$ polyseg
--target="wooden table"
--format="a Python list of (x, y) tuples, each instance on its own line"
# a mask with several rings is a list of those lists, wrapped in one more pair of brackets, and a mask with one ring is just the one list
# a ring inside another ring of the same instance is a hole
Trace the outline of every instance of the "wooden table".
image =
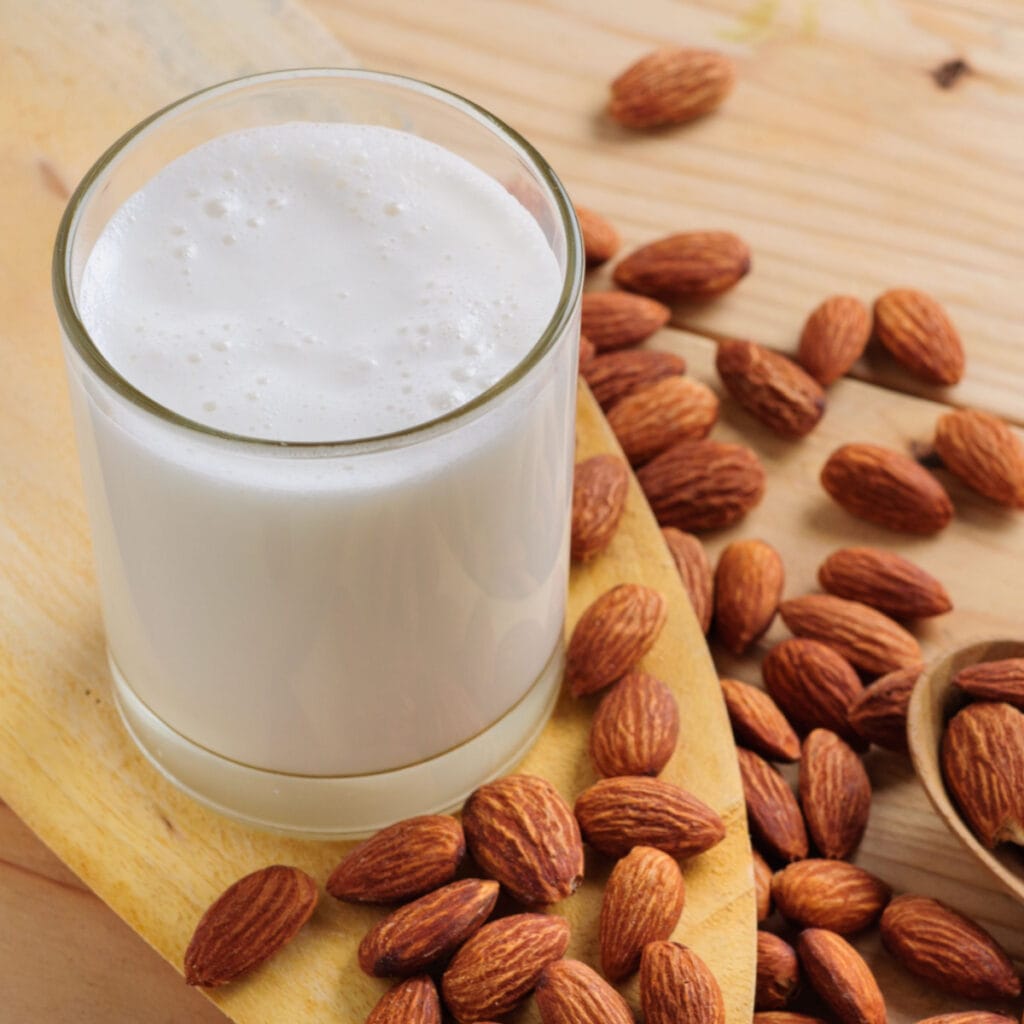
[[(277, 66), (343, 63), (348, 46), (364, 65), (421, 77), (471, 96), (525, 133), (550, 160), (576, 198), (611, 216), (631, 245), (678, 228), (727, 228), (742, 234), (755, 250), (755, 272), (727, 297), (699, 308), (681, 308), (655, 345), (684, 352), (695, 376), (713, 383), (713, 337), (739, 334), (791, 352), (804, 315), (825, 295), (845, 290), (869, 299), (889, 285), (916, 284), (940, 296), (963, 332), (969, 358), (965, 381), (944, 393), (918, 386), (884, 357), (872, 355), (831, 392), (829, 413), (815, 434), (797, 446), (776, 440), (727, 402), (716, 437), (745, 437), (769, 464), (767, 500), (739, 529), (708, 539), (713, 553), (734, 536), (761, 535), (780, 548), (788, 569), (787, 594), (810, 590), (822, 554), (849, 541), (898, 546), (945, 579), (958, 610), (918, 631), (928, 654), (978, 635), (1024, 635), (1019, 579), (1024, 568), (1024, 527), (952, 483), (958, 519), (940, 539), (905, 542), (848, 518), (823, 497), (815, 477), (827, 453), (844, 440), (874, 440), (898, 446), (925, 439), (944, 404), (970, 404), (1024, 424), (1024, 245), (1024, 131), (1024, 10), (1012, 0), (592, 0), (447, 0), (421, 5), (394, 0), (132, 4), (110, 0), (85, 5), (0, 1), (0, 164), (6, 191), (0, 209), (0, 343), (3, 395), (0, 422), (0, 596), (10, 613), (0, 623), (0, 700), (9, 674), (69, 663), (100, 642), (95, 629), (82, 644), (33, 651), (21, 643), (28, 628), (75, 630), (96, 619), (89, 560), (48, 275), (50, 242), (69, 189), (113, 136), (165, 101), (217, 79)], [(0, 1022), (224, 1020), (40, 844), (8, 808), (0, 808)], [(876, 789), (871, 825), (858, 861), (899, 888), (939, 895), (979, 918), (1024, 959), (1024, 913), (985, 876), (933, 815), (904, 759), (875, 752), (867, 760)], [(640, 53), (664, 41), (716, 46), (738, 57), (741, 82), (723, 113), (682, 130), (635, 137), (616, 130), (600, 117), (608, 79)], [(893, 965), (870, 938), (860, 941), (888, 994), (892, 1021), (907, 1021), (960, 1004), (928, 992)], [(60, 589), (69, 620), (53, 624), (34, 597), (42, 586)], [(758, 657), (720, 663), (722, 670), (756, 680)], [(0, 795), (18, 790), (0, 762)], [(766, 643), (785, 635), (776, 625)]]

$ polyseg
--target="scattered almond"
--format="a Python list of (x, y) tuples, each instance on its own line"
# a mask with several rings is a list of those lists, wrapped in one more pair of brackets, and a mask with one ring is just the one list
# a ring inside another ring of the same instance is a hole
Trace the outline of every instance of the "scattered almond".
[(827, 1024), (822, 1019), (810, 1015), (785, 1011), (766, 1011), (754, 1013), (751, 1024)]
[(595, 398), (606, 413), (612, 408), (627, 395), (664, 379), (683, 374), (686, 368), (685, 360), (677, 354), (643, 348), (608, 352), (594, 357), (585, 367), (584, 376)]
[(634, 1024), (634, 1019), (628, 1004), (618, 992), (587, 965), (577, 960), (560, 960), (548, 965), (542, 973), (535, 992), (535, 999), (542, 1024)]
[(826, 929), (812, 928), (802, 932), (797, 941), (797, 948), (804, 975), (820, 998), (842, 1024), (887, 1024), (885, 1003), (871, 970), (854, 948), (842, 937)]
[(577, 561), (587, 561), (605, 550), (616, 533), (625, 506), (629, 483), (629, 469), (620, 457), (609, 454), (599, 454), (575, 464), (571, 524), (571, 557)]
[(691, 1024), (724, 1024), (726, 1017), (723, 997), (719, 984), (705, 962), (690, 948), (668, 941), (650, 942), (643, 950), (640, 972), (640, 995), (645, 1024), (678, 1024), (681, 1020)]
[(945, 413), (938, 419), (934, 445), (946, 468), (974, 490), (998, 504), (1015, 508), (1024, 508), (1024, 443), (1002, 420), (988, 413), (969, 409), (961, 409)]
[(765, 921), (771, 914), (772, 906), (771, 888), (772, 884), (772, 870), (765, 860), (756, 850), (752, 850), (756, 907), (756, 915), (758, 923)]
[(800, 755), (800, 740), (781, 710), (769, 694), (752, 685), (734, 679), (722, 678), (720, 684), (736, 741), (768, 760), (790, 762), (798, 760)]
[(807, 859), (790, 864), (774, 876), (771, 885), (772, 896), (777, 908), (787, 920), (799, 926), (824, 928), (839, 934), (850, 934), (863, 930), (876, 922), (891, 897), (891, 890), (886, 884), (862, 868), (839, 860)]
[(866, 828), (871, 805), (871, 788), (868, 776), (861, 759), (838, 735), (826, 729), (815, 729), (805, 738), (799, 770), (799, 788), (800, 800), (807, 828), (814, 843), (824, 857), (842, 860), (851, 856), (859, 844)]
[(750, 826), (755, 839), (766, 852), (773, 857), (786, 862), (802, 859), (808, 855), (809, 845), (803, 817), (792, 790), (777, 770), (753, 752), (737, 747), (737, 755)]
[(772, 546), (757, 538), (731, 542), (721, 554), (716, 568), (714, 584), (714, 608), (716, 632), (725, 649), (736, 655), (741, 655), (766, 632), (775, 616), (782, 593), (785, 575), (781, 557)]
[(639, 344), (668, 322), (670, 315), (669, 308), (651, 298), (619, 291), (590, 291), (583, 294), (581, 308), (581, 329), (599, 354)]
[(749, 272), (751, 265), (750, 249), (736, 234), (720, 231), (694, 231), (674, 234), (640, 247), (617, 264), (613, 273), (614, 282), (628, 291), (668, 301), (717, 295), (732, 287)]
[(920, 674), (920, 666), (891, 672), (881, 677), (865, 689), (849, 709), (849, 722), (859, 735), (869, 742), (896, 752), (906, 752), (908, 748), (906, 731), (908, 706), (916, 682)]
[(366, 1024), (441, 1024), (442, 1019), (440, 1003), (435, 984), (429, 976), (424, 975), (410, 978), (402, 982), (384, 994), (366, 1019)]
[(959, 670), (953, 680), (954, 684), (972, 696), (984, 700), (1005, 702), (1024, 709), (1024, 658), (1011, 658), (969, 665)]
[(757, 948), (755, 982), (755, 1010), (777, 1010), (786, 1007), (799, 985), (800, 977), (799, 964), (795, 950), (780, 937), (769, 932), (758, 930), (757, 935)]
[(839, 597), (859, 601), (895, 618), (904, 619), (922, 618), (942, 614), (952, 609), (952, 603), (944, 586), (934, 577), (907, 559), (895, 553), (871, 547), (852, 547), (835, 551), (823, 562), (818, 571), (818, 578), (823, 589)]
[(930, 383), (941, 385), (956, 384), (963, 375), (965, 359), (961, 340), (957, 331), (942, 306), (928, 294), (911, 289), (892, 289), (878, 298), (874, 306), (874, 329), (876, 336), (897, 361), (915, 375)]
[(827, 387), (845, 374), (861, 356), (871, 335), (871, 316), (865, 305), (857, 298), (845, 295), (830, 296), (810, 314), (800, 337), (797, 359), (807, 372), (823, 386)]
[(575, 204), (575, 211), (580, 226), (584, 247), (586, 263), (588, 267), (597, 266), (607, 261), (618, 251), (621, 241), (619, 234), (608, 220), (591, 209)]
[(713, 606), (713, 577), (709, 559), (701, 541), (695, 536), (673, 527), (664, 527), (662, 533), (676, 566), (702, 632), (706, 634), (710, 625)]

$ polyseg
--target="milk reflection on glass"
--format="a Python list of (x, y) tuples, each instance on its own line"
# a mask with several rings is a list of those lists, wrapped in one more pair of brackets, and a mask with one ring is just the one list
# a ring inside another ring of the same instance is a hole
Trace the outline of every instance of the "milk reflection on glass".
[[(111, 665), (121, 712), (144, 752), (176, 782), (221, 809), (264, 825), (326, 835), (365, 831), (397, 817), (447, 806), (518, 756), (542, 726), (557, 687), (566, 580), (579, 270), (577, 231), (558, 183), (534, 153), (497, 123), (446, 93), (386, 76), (326, 72), (272, 75), (224, 86), (172, 108), (104, 158), (73, 200), (58, 245), (55, 272)], [(190, 125), (147, 162), (132, 158), (181, 119)], [(418, 134), (417, 115), (438, 131)], [(225, 103), (234, 117), (209, 116)]]

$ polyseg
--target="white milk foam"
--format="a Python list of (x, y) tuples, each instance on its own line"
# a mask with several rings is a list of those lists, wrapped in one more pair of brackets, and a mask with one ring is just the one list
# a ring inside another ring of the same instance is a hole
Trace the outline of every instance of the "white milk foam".
[(109, 221), (88, 258), (79, 293), (79, 312), (95, 343), (122, 376), (157, 402), (186, 417), (231, 433), (289, 441), (329, 441), (368, 437), (412, 427), (455, 409), (486, 390), (514, 367), (538, 341), (556, 306), (562, 279), (555, 258), (533, 218), (501, 185), (455, 154), (417, 136), (378, 126), (332, 123), (292, 123), (235, 132), (209, 141), (173, 161), (124, 204)]

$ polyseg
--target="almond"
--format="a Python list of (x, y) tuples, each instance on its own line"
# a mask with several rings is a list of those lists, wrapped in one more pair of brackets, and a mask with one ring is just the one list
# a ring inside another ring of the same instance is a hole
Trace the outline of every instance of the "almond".
[(800, 740), (776, 703), (768, 694), (754, 686), (737, 680), (722, 678), (720, 683), (735, 738), (739, 743), (771, 761), (791, 762), (798, 760), (800, 753)]
[(616, 532), (625, 506), (629, 483), (629, 471), (624, 461), (616, 455), (600, 454), (576, 464), (574, 474), (571, 526), (571, 557), (577, 561), (587, 561), (606, 549)]
[(713, 605), (713, 577), (709, 559), (701, 541), (695, 536), (672, 527), (662, 528), (662, 534), (672, 556), (702, 632), (706, 634), (710, 625)]
[(854, 745), (865, 745), (849, 722), (849, 710), (864, 691), (859, 678), (849, 662), (829, 646), (815, 640), (796, 638), (786, 640), (771, 649), (762, 661), (762, 673), (766, 690), (799, 732), (807, 733), (817, 727), (826, 727), (841, 735)]
[(449, 884), (397, 909), (377, 923), (363, 938), (358, 949), (358, 960), (363, 972), (379, 977), (416, 975), (447, 957), (481, 926), (494, 908), (499, 890), (498, 882), (475, 879), (463, 879)]
[(751, 1024), (827, 1024), (822, 1019), (805, 1014), (785, 1011), (767, 1011), (754, 1013)]
[(650, 942), (668, 939), (677, 925), (684, 906), (685, 888), (682, 873), (676, 861), (663, 851), (648, 846), (637, 846), (615, 864), (607, 882), (600, 911), (599, 936), (601, 968), (610, 982), (618, 982), (638, 969), (643, 948)]
[(853, 665), (869, 673), (884, 674), (898, 669), (919, 666), (922, 662), (921, 650), (915, 638), (887, 616), (859, 602), (850, 601), (830, 595), (808, 595), (782, 602), (779, 611), (786, 624), (797, 636), (815, 639), (833, 648)]
[(295, 867), (273, 865), (248, 874), (231, 885), (202, 915), (184, 955), (184, 971), (187, 984), (209, 988), (221, 986), (261, 964), (294, 938), (314, 912), (319, 896), (317, 884), (309, 875)]
[(674, 47), (664, 47), (647, 54), (624, 71), (612, 83), (608, 112), (612, 119), (628, 128), (645, 129), (686, 122), (710, 113), (719, 106), (732, 90), (735, 80), (734, 65), (728, 57), (715, 51)]
[(963, 375), (965, 359), (961, 340), (957, 331), (942, 306), (926, 293), (910, 289), (892, 289), (878, 298), (874, 306), (874, 331), (879, 340), (898, 362), (915, 375), (930, 383), (941, 385), (956, 384)]
[(750, 250), (744, 241), (733, 233), (720, 231), (694, 231), (674, 234), (640, 247), (617, 264), (613, 272), (614, 282), (626, 290), (668, 301), (713, 296), (730, 289), (749, 272), (751, 265)]
[(851, 515), (897, 531), (918, 534), (932, 534), (946, 527), (953, 516), (953, 507), (948, 495), (939, 483), (913, 459), (899, 452), (875, 444), (848, 444), (839, 448), (830, 456), (821, 472), (821, 482), (827, 493)]
[(679, 859), (695, 856), (716, 845), (725, 836), (725, 826), (718, 814), (696, 796), (671, 783), (647, 777), (627, 776), (600, 780), (582, 793), (575, 803), (575, 813), (585, 840), (595, 849), (608, 856), (616, 858), (624, 856), (636, 846), (651, 846)]
[(380, 831), (356, 848), (334, 869), (326, 884), (328, 893), (338, 899), (354, 902), (401, 902), (421, 895), (445, 884), (453, 879), (465, 853), (465, 840), (461, 824), (448, 815), (428, 815), (402, 820)]
[(714, 601), (716, 632), (724, 647), (736, 656), (741, 655), (766, 632), (775, 616), (784, 585), (785, 574), (782, 559), (774, 548), (762, 540), (748, 539), (733, 542), (724, 549), (717, 564), (714, 585)]
[(923, 1019), (917, 1024), (1017, 1024), (1016, 1018), (1010, 1017), (997, 1013), (979, 1010), (968, 1010), (959, 1012), (942, 1014)]
[(799, 773), (799, 794), (805, 821), (812, 839), (823, 857), (842, 860), (849, 857), (859, 845), (867, 825), (871, 801), (870, 781), (861, 759), (838, 735), (826, 729), (814, 729), (804, 741)]
[(826, 929), (812, 928), (801, 932), (797, 942), (797, 948), (804, 975), (817, 994), (842, 1024), (887, 1024), (885, 1003), (871, 970), (854, 948), (840, 936)]
[(571, 810), (554, 786), (544, 778), (519, 773), (503, 777), (479, 787), (470, 795), (463, 809), (463, 825), (471, 854), (486, 874), (498, 880), (516, 900), (527, 906), (552, 904), (571, 895), (582, 881), (584, 866), (580, 832)]
[(691, 1024), (724, 1024), (726, 1018), (723, 997), (719, 984), (705, 962), (692, 949), (673, 942), (661, 941), (647, 944), (641, 958), (640, 993), (645, 1024), (678, 1024), (681, 1020)]
[(970, 999), (1016, 998), (1021, 992), (1021, 982), (1007, 954), (991, 935), (975, 923), (938, 900), (914, 895), (901, 895), (890, 902), (881, 918), (881, 937), (886, 950), (905, 967), (942, 991)]
[(839, 860), (809, 859), (790, 864), (773, 877), (771, 888), (775, 905), (787, 920), (799, 926), (824, 928), (839, 934), (852, 934), (873, 925), (880, 916), (891, 896), (891, 890), (886, 884), (860, 867)]
[(679, 711), (675, 698), (665, 683), (643, 672), (633, 671), (621, 679), (603, 699), (593, 717), (590, 735), (590, 752), (593, 763), (602, 776), (658, 775), (675, 751), (679, 730)]
[(972, 696), (983, 700), (1007, 702), (1019, 708), (1024, 708), (1024, 658), (1012, 658), (969, 665), (959, 670), (953, 679), (953, 683)]
[(738, 747), (737, 754), (749, 822), (755, 839), (770, 856), (786, 862), (802, 859), (808, 855), (809, 845), (805, 824), (794, 794), (779, 772), (771, 765), (752, 752)]
[(935, 616), (952, 610), (952, 603), (944, 586), (934, 577), (907, 559), (895, 553), (871, 547), (852, 547), (835, 551), (823, 562), (818, 571), (818, 579), (823, 589), (839, 597), (859, 601), (895, 618), (909, 619)]
[(680, 440), (704, 438), (710, 431), (718, 417), (718, 398), (705, 384), (680, 376), (670, 376), (634, 392), (620, 400), (607, 414), (608, 422), (632, 465), (641, 465)]
[(634, 1018), (628, 1005), (619, 993), (586, 964), (576, 960), (559, 960), (545, 967), (534, 993), (542, 1024), (634, 1024)]
[(684, 530), (710, 530), (729, 526), (743, 518), (762, 498), (765, 486), (764, 470), (753, 451), (747, 447), (705, 439), (680, 442), (657, 456), (638, 471), (637, 478), (660, 525), (671, 526)]
[(582, 298), (581, 329), (600, 354), (606, 352), (639, 344), (668, 322), (671, 313), (667, 306), (650, 298), (618, 291), (593, 291), (584, 293)]
[(988, 413), (969, 409), (961, 409), (942, 414), (937, 423), (934, 445), (946, 468), (974, 490), (995, 502), (1008, 507), (1024, 508), (1024, 443), (1002, 420)]
[(567, 649), (565, 676), (573, 696), (577, 697), (596, 692), (619, 679), (637, 664), (655, 643), (667, 617), (667, 604), (663, 596), (653, 589), (637, 584), (620, 584), (598, 597), (584, 612), (575, 626)]
[(1007, 703), (976, 703), (963, 708), (950, 720), (942, 737), (940, 755), (945, 783), (967, 823), (985, 846), (991, 849), (1003, 841), (1024, 843), (1024, 713)]
[(909, 702), (916, 682), (920, 674), (920, 666), (888, 673), (866, 688), (849, 709), (849, 722), (859, 735), (869, 742), (896, 752), (906, 752), (908, 748), (906, 731)]
[(803, 437), (817, 425), (825, 411), (825, 399), (821, 385), (797, 364), (783, 355), (751, 342), (727, 339), (719, 342), (716, 359), (717, 371), (728, 392), (746, 410), (780, 436), (792, 439)]
[(578, 366), (578, 372), (584, 375), (596, 356), (596, 349), (592, 342), (585, 335), (581, 334), (579, 341)]
[(442, 992), (446, 1006), (458, 1022), (477, 1022), (506, 1015), (528, 996), (537, 983), (544, 968), (565, 954), (570, 936), (570, 924), (560, 917), (529, 913), (509, 916), (489, 923), (474, 934), (458, 951), (445, 971), (442, 980)]
[(865, 305), (857, 298), (845, 295), (830, 296), (816, 308), (807, 319), (800, 338), (797, 359), (807, 372), (825, 388), (844, 375), (861, 356), (871, 335), (871, 316)]
[(366, 1024), (441, 1024), (442, 1020), (440, 1002), (434, 982), (430, 977), (425, 975), (407, 979), (385, 993), (366, 1019)]
[(777, 1010), (785, 1007), (799, 986), (800, 977), (799, 964), (795, 950), (781, 938), (769, 932), (758, 931), (755, 985), (755, 1010)]
[(612, 351), (595, 357), (585, 366), (584, 376), (595, 398), (606, 413), (613, 408), (616, 403), (628, 395), (660, 380), (683, 374), (686, 368), (685, 360), (674, 353), (644, 349), (627, 349), (620, 351)]
[(597, 266), (607, 261), (618, 251), (621, 241), (619, 234), (608, 220), (591, 209), (575, 204), (575, 211), (580, 226), (584, 247), (586, 263), (588, 267)]
[(765, 921), (771, 914), (772, 906), (771, 888), (772, 882), (772, 870), (764, 859), (756, 850), (752, 850), (756, 907), (756, 915), (758, 923)]

